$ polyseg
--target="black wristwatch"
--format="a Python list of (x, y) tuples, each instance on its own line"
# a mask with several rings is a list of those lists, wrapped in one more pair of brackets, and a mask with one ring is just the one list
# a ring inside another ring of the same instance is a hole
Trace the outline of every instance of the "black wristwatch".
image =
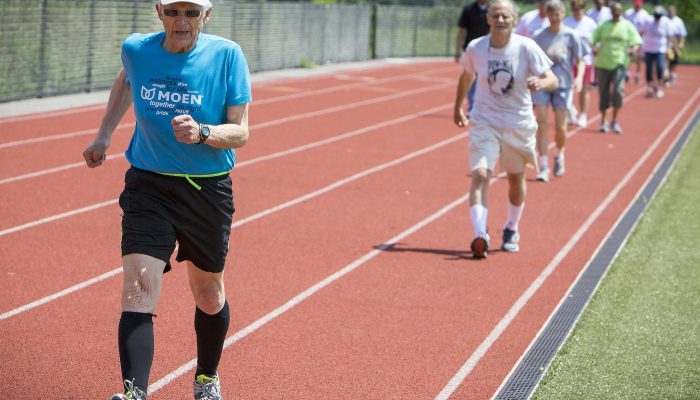
[(200, 138), (197, 144), (199, 144), (203, 143), (209, 138), (210, 134), (210, 130), (209, 126), (202, 124), (199, 125), (200, 134)]

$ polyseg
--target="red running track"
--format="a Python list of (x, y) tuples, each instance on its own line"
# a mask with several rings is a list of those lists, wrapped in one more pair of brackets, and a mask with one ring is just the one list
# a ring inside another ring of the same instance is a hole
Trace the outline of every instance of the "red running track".
[[(484, 399), (492, 396), (669, 147), (700, 106), (700, 68), (680, 68), (680, 80), (662, 100), (644, 99), (643, 88), (630, 84), (622, 116), (623, 135), (597, 133), (596, 95), (591, 101), (591, 127), (573, 131), (567, 146), (567, 175), (545, 184), (536, 182), (530, 170), (520, 254), (493, 252), (487, 260), (475, 261), (469, 257), (467, 134), (452, 125), (451, 108), (459, 69), (450, 61), (431, 61), (364, 69), (303, 79), (289, 79), (255, 85), (250, 144), (238, 152), (239, 162), (233, 173), (236, 208), (226, 283), (233, 319), (220, 368), (224, 395), (230, 399), (426, 399), (439, 398)], [(4, 288), (0, 294), (1, 398), (105, 399), (120, 386), (116, 335), (121, 285), (119, 245), (121, 212), (116, 202), (128, 164), (121, 154), (129, 141), (134, 116), (128, 116), (115, 136), (107, 164), (94, 171), (80, 165), (81, 153), (99, 123), (103, 108), (89, 108), (0, 120), (0, 250)], [(167, 276), (155, 323), (156, 345), (150, 399), (191, 399), (192, 362), (194, 357), (193, 305), (183, 269), (176, 266)], [(500, 246), (500, 225), (505, 217), (506, 183), (496, 178), (491, 187), (490, 225), (495, 247)]]

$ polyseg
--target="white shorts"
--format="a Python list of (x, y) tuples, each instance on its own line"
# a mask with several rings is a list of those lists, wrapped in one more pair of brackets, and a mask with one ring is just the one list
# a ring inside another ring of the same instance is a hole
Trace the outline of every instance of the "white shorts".
[(496, 163), (500, 156), (500, 168), (509, 173), (523, 173), (527, 164), (531, 164), (537, 169), (536, 137), (537, 123), (533, 122), (533, 126), (526, 128), (495, 128), (471, 120), (469, 132), (470, 137), (469, 146), (469, 154), (471, 170), (482, 168), (495, 171)]

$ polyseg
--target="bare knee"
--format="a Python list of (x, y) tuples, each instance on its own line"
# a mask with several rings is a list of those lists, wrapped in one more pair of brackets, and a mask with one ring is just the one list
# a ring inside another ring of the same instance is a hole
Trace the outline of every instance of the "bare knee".
[(122, 305), (123, 311), (139, 312), (144, 313), (154, 313), (162, 286), (162, 273), (165, 263), (160, 260), (144, 255), (132, 254), (124, 257), (124, 276), (122, 296)]
[(225, 301), (225, 296), (222, 290), (213, 285), (203, 285), (209, 287), (203, 287), (201, 286), (197, 289), (193, 290), (193, 294), (196, 305), (200, 310), (207, 314), (212, 315), (216, 314), (224, 307)]

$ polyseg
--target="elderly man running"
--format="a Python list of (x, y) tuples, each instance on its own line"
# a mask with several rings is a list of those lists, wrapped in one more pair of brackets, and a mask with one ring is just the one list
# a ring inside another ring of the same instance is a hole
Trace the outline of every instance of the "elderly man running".
[(467, 89), (476, 75), (477, 95), (471, 115), (469, 154), (472, 177), (470, 193), (471, 219), (475, 237), (470, 245), (475, 259), (484, 258), (488, 255), (489, 237), (487, 230), (487, 196), (489, 183), (499, 156), (502, 168), (507, 172), (509, 187), (508, 218), (504, 228), (502, 250), (509, 252), (519, 252), (519, 239), (518, 224), (523, 211), (526, 187), (524, 176), (526, 163), (537, 167), (535, 144), (537, 128), (530, 91), (555, 90), (559, 81), (551, 70), (553, 63), (533, 40), (512, 33), (518, 12), (512, 0), (493, 0), (489, 6), (487, 17), (491, 33), (470, 43), (460, 61), (463, 71), (459, 79), (454, 109), (454, 123), (463, 128), (468, 122), (464, 112), (464, 100)]

